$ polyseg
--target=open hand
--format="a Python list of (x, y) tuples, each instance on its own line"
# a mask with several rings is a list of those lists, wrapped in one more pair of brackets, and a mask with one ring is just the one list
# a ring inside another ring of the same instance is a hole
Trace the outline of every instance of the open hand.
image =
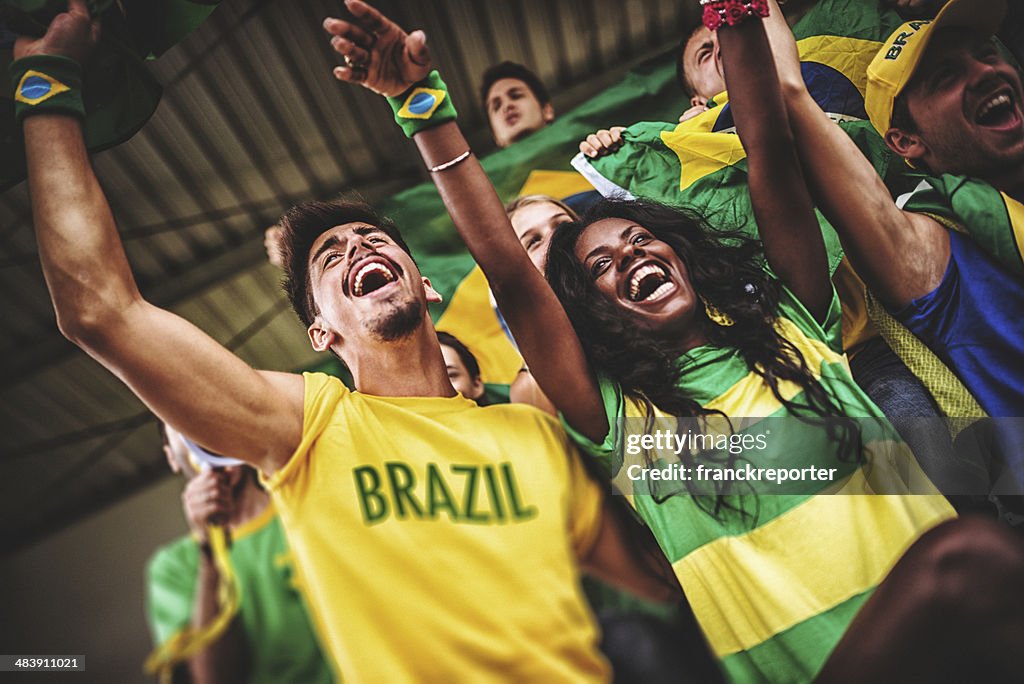
[(99, 38), (100, 27), (99, 20), (91, 19), (85, 0), (68, 0), (68, 11), (55, 16), (48, 27), (46, 34), (42, 38), (19, 37), (15, 42), (13, 55), (15, 59), (35, 55), (57, 55), (72, 58), (82, 65), (86, 62)]
[(337, 79), (360, 84), (376, 93), (387, 96), (397, 96), (429, 74), (431, 62), (424, 32), (419, 30), (409, 34), (377, 10), (361, 0), (345, 0), (345, 5), (354, 18), (352, 22), (330, 17), (324, 20), (323, 27), (331, 36), (331, 46), (345, 59), (345, 66), (336, 67), (333, 72)]

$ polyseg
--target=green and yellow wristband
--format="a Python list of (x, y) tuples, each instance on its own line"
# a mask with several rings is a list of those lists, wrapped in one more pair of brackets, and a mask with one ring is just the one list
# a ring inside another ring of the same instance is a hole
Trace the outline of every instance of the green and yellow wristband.
[(394, 112), (395, 119), (407, 137), (412, 138), (416, 133), (456, 119), (457, 113), (447, 89), (437, 70), (433, 70), (426, 78), (415, 84), (402, 95), (386, 98)]
[(82, 95), (82, 68), (78, 62), (68, 57), (53, 55), (33, 55), (13, 61), (8, 68), (14, 92), (16, 118), (20, 123), (27, 116), (40, 113), (50, 113), (71, 114), (81, 119), (86, 115)]

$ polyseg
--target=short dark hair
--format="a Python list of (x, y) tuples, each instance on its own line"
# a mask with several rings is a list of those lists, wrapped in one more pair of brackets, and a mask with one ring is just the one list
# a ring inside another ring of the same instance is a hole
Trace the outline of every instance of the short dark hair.
[(468, 348), (457, 338), (452, 334), (442, 331), (438, 331), (437, 336), (438, 340), (441, 345), (450, 347), (456, 351), (462, 362), (465, 366), (471, 378), (475, 381), (480, 377), (480, 370), (478, 362), (476, 358)]
[(532, 71), (523, 65), (509, 61), (505, 61), (486, 68), (483, 75), (480, 90), (480, 99), (482, 107), (487, 111), (487, 99), (490, 88), (499, 80), (506, 78), (514, 78), (524, 82), (542, 106), (550, 103), (550, 96), (541, 79)]
[(399, 247), (412, 256), (411, 251), (392, 221), (376, 212), (374, 208), (362, 201), (337, 199), (330, 201), (312, 201), (300, 204), (290, 209), (280, 220), (282, 231), (281, 246), (285, 270), (284, 288), (295, 312), (307, 327), (311, 325), (318, 311), (309, 282), (309, 262), (310, 250), (319, 236), (331, 228), (348, 223), (360, 222), (377, 227), (391, 238)]
[(676, 62), (675, 66), (676, 74), (676, 81), (687, 97), (693, 97), (695, 89), (687, 77), (683, 61), (686, 46), (696, 31), (704, 25), (699, 13), (683, 26), (682, 37), (676, 52)]

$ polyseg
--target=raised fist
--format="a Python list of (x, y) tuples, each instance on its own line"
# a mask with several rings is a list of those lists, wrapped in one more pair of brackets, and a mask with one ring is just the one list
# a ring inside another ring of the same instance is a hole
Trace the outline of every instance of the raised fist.
[(57, 15), (51, 21), (46, 33), (42, 38), (19, 37), (14, 44), (14, 59), (35, 55), (57, 55), (71, 58), (82, 64), (87, 61), (99, 37), (100, 28), (99, 21), (91, 19), (85, 0), (68, 0), (68, 11)]
[(603, 129), (589, 135), (585, 140), (580, 143), (579, 148), (580, 152), (589, 157), (594, 158), (609, 154), (619, 149), (623, 143), (621, 135), (625, 128), (621, 126), (615, 126), (610, 129)]
[(182, 495), (183, 507), (188, 524), (193, 533), (201, 540), (205, 541), (207, 537), (206, 528), (209, 524), (225, 524), (233, 512), (234, 501), (227, 472), (223, 469), (208, 469), (202, 471), (189, 481)]

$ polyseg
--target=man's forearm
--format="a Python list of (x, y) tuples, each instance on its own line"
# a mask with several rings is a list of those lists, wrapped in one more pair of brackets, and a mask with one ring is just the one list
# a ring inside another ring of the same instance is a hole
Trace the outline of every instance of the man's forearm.
[[(457, 229), (489, 281), (499, 307), (540, 387), (553, 404), (566, 413), (566, 419), (576, 428), (599, 439), (608, 432), (607, 421), (598, 388), (577, 337), (564, 310), (540, 272), (535, 267), (517, 238), (498, 195), (478, 160), (472, 156), (448, 168), (432, 173), (440, 194)], [(456, 123), (450, 122), (415, 134), (414, 139), (428, 168), (445, 164), (467, 151), (468, 145)]]
[(586, 557), (581, 559), (581, 568), (601, 580), (619, 587), (649, 601), (661, 603), (673, 603), (683, 599), (683, 594), (670, 564), (661, 551), (649, 530), (638, 523), (622, 508), (622, 501), (617, 502), (607, 495), (604, 499), (601, 527), (598, 536)]
[[(189, 669), (195, 684), (210, 684), (220, 682), (245, 681), (247, 660), (245, 639), (241, 627), (241, 620), (236, 616), (226, 630), (214, 641), (189, 660)], [(212, 557), (206, 553), (201, 553), (192, 624), (194, 628), (199, 629), (211, 623), (219, 613), (218, 593), (219, 575)]]
[(24, 128), (30, 194), (41, 263), (62, 332), (73, 339), (86, 336), (90, 330), (102, 328), (105, 317), (123, 310), (139, 296), (108, 204), (91, 167), (79, 121), (72, 117), (55, 114), (40, 114), (26, 118)]

